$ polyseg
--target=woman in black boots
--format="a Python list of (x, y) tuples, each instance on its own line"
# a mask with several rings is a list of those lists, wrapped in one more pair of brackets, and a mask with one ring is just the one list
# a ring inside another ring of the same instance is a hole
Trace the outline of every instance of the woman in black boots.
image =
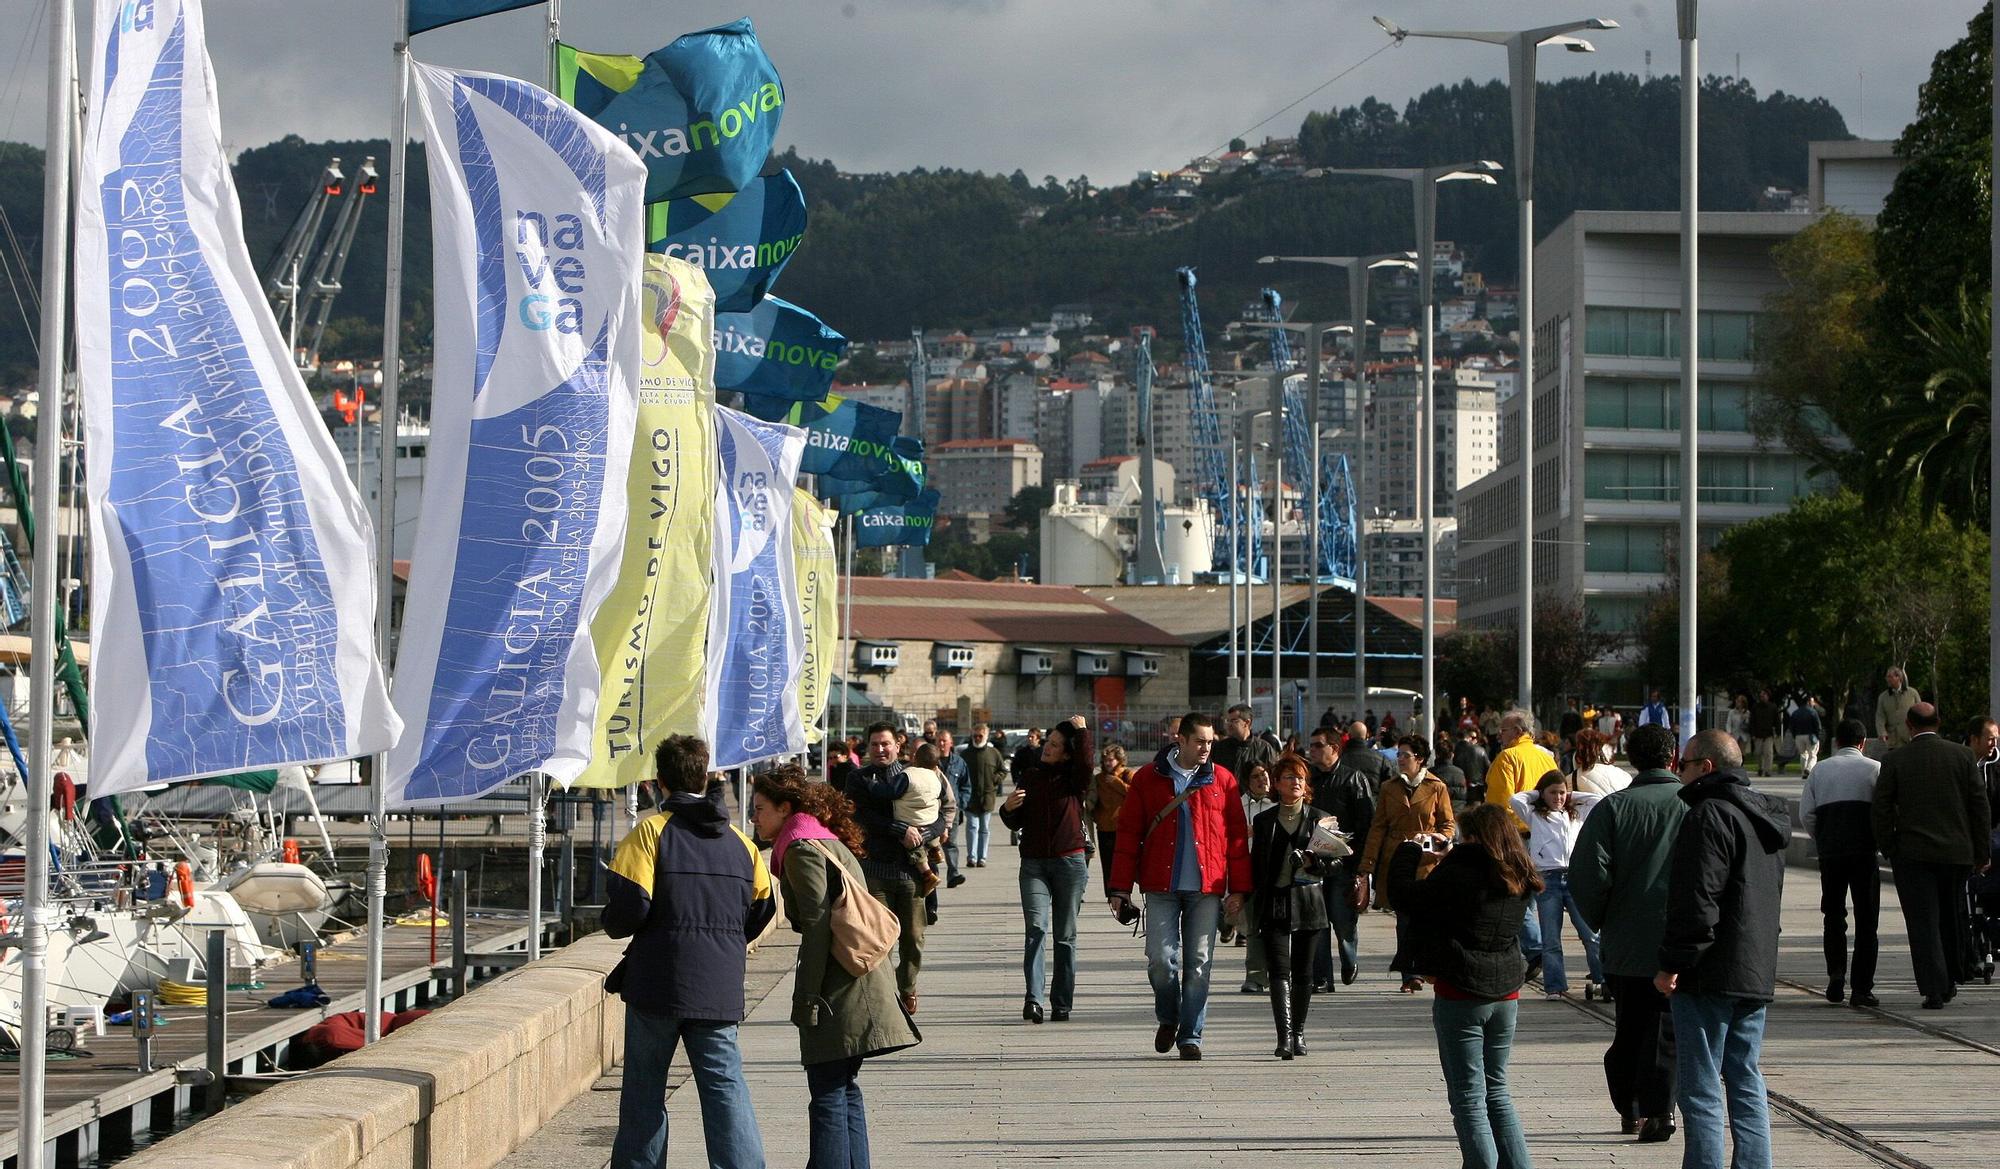
[(1265, 947), (1273, 1014), (1277, 1032), (1276, 1057), (1287, 1060), (1306, 1054), (1304, 1032), (1312, 991), (1311, 967), (1315, 952), (1330, 924), (1321, 885), (1320, 864), (1310, 848), (1313, 826), (1325, 814), (1312, 806), (1308, 763), (1297, 755), (1287, 754), (1273, 766), (1272, 794), (1278, 803), (1257, 816), (1251, 826), (1254, 919), (1258, 933), (1255, 943)]

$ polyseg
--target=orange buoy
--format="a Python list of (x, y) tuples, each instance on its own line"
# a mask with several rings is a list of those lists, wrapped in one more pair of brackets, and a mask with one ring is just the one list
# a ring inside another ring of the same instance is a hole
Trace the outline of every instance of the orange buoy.
[(300, 847), (297, 839), (287, 839), (283, 841), (282, 856), (284, 862), (292, 864), (302, 864)]
[(194, 888), (190, 865), (185, 862), (178, 862), (175, 868), (175, 880), (185, 905), (189, 910), (193, 909), (195, 902)]
[(425, 900), (435, 905), (437, 894), (437, 885), (432, 860), (429, 854), (418, 854), (418, 890)]

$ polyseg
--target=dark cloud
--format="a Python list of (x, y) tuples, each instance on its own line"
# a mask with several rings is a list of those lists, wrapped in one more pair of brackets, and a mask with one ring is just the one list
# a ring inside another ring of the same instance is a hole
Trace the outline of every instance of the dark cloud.
[[(1544, 54), (1545, 78), (1595, 70), (1643, 71), (1649, 48), (1655, 74), (1679, 69), (1673, 3), (1421, 0), (734, 0), (592, 0), (567, 6), (564, 37), (585, 47), (643, 53), (686, 31), (749, 14), (787, 80), (783, 141), (852, 169), (950, 166), (1117, 180), (1212, 149), (1379, 47), (1383, 36), (1367, 18), (1376, 11), (1412, 28), (1524, 25), (1594, 14), (1615, 17), (1626, 27), (1597, 35), (1597, 55)], [(320, 139), (386, 133), (390, 106), (390, 5), (384, 0), (209, 0), (209, 31), (221, 85), (226, 140), (235, 147), (255, 146), (289, 132)], [(1705, 71), (1742, 74), (1763, 92), (1778, 89), (1832, 99), (1859, 133), (1889, 137), (1907, 121), (1933, 54), (1961, 36), (1978, 0), (1907, 0), (1896, 7), (1891, 28), (1874, 5), (1806, 0), (1762, 0), (1756, 5), (1707, 5), (1700, 26)], [(1499, 76), (1505, 60), (1497, 48), (1413, 41), (1380, 57), (1255, 134), (1292, 132), (1306, 109), (1353, 103), (1370, 94), (1399, 103), (1433, 83)], [(429, 33), (415, 43), (424, 60), (539, 78), (545, 70), (541, 41), (546, 11), (536, 7)], [(14, 138), (40, 139), (42, 49), (22, 54), (27, 68), (0, 87), (0, 98), (21, 97), (0, 118)]]

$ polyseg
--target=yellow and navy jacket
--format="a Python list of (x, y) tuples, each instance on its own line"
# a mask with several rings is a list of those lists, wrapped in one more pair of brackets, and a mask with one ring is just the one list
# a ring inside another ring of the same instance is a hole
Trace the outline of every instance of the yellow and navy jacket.
[(700, 795), (670, 795), (663, 810), (642, 821), (619, 845), (612, 862), (603, 924), (609, 937), (632, 939), (621, 962), (606, 979), (605, 987), (633, 1007), (689, 1019), (735, 1022), (744, 1018), (745, 947), (773, 920), (776, 905), (769, 871), (755, 843), (729, 823), (725, 813)]

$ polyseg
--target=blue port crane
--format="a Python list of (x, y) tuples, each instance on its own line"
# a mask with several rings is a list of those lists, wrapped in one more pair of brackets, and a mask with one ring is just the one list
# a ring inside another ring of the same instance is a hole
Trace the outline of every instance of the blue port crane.
[[(1243, 507), (1244, 497), (1239, 484), (1230, 484), (1229, 463), (1223, 425), (1214, 394), (1212, 373), (1206, 349), (1196, 291), (1197, 280), (1194, 268), (1185, 266), (1176, 270), (1180, 285), (1185, 364), (1190, 384), (1190, 403), (1200, 495), (1207, 500), (1215, 519), (1215, 541), (1212, 561), (1214, 570), (1235, 573), (1245, 572), (1257, 562), (1259, 526), (1254, 520), (1254, 494), (1251, 507)], [(1241, 563), (1236, 559), (1239, 518), (1250, 536), (1250, 547)]]
[[(1345, 455), (1330, 452), (1322, 454), (1318, 515), (1319, 533), (1319, 564), (1314, 567), (1319, 579), (1356, 580), (1356, 524), (1358, 512), (1351, 472)], [(1312, 449), (1311, 419), (1305, 393), (1319, 393), (1317, 371), (1307, 371), (1303, 389), (1286, 384), (1283, 395), (1286, 416), (1284, 428), (1286, 465), (1295, 468), (1309, 468)], [(1269, 329), (1274, 377), (1285, 378), (1297, 369), (1287, 329)], [(1282, 296), (1275, 289), (1265, 288), (1251, 310), (1253, 318), (1278, 324), (1284, 320)]]

